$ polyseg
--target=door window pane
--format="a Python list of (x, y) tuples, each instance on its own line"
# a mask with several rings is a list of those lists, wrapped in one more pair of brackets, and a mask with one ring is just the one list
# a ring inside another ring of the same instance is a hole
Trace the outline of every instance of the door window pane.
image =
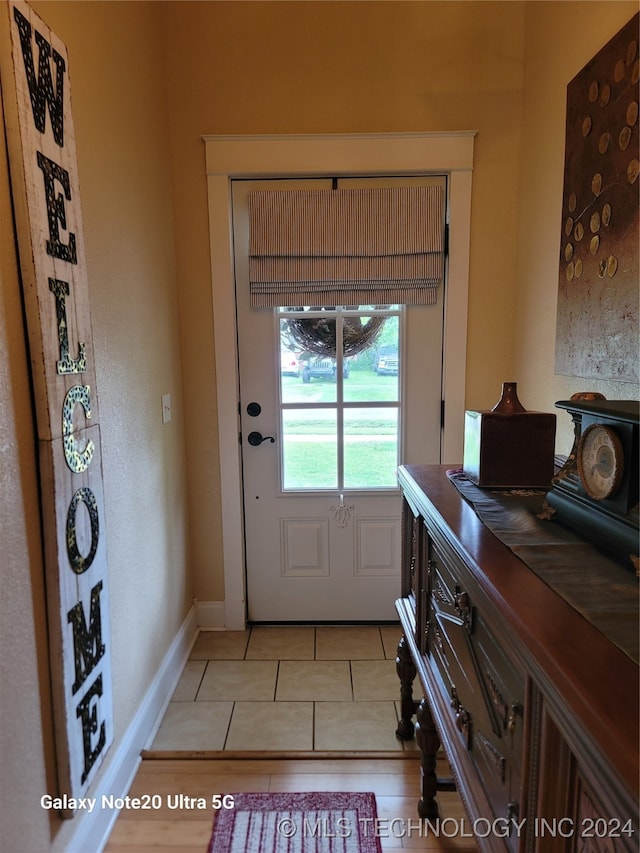
[(288, 490), (311, 490), (334, 489), (338, 487), (337, 466), (337, 413), (335, 408), (295, 409), (283, 410), (282, 415), (283, 489)]
[[(297, 339), (291, 334), (290, 319), (280, 319), (280, 369), (281, 399), (283, 403), (335, 403), (337, 399), (335, 345), (332, 351), (329, 344), (330, 355), (323, 355), (308, 348), (310, 342), (305, 349), (304, 330)], [(335, 342), (335, 320), (321, 328), (326, 329), (328, 335), (332, 334)], [(303, 319), (310, 324), (315, 321)], [(343, 368), (348, 372), (348, 364)], [(299, 321), (297, 327), (303, 326)]]
[(375, 489), (397, 487), (396, 470), (398, 463), (398, 409), (386, 408), (353, 408), (345, 409), (344, 416), (344, 488), (349, 489), (360, 488)]
[[(353, 357), (347, 360), (349, 371), (349, 382), (344, 384), (344, 399), (345, 403), (356, 402), (399, 402), (400, 357), (399, 342), (399, 315), (383, 317), (383, 321), (376, 336), (361, 350)], [(373, 318), (363, 316), (361, 321), (365, 327)]]
[(347, 308), (278, 308), (277, 326), (280, 343), (280, 381), (282, 490), (310, 491), (332, 489), (397, 489), (396, 471), (400, 458), (401, 415), (400, 384), (401, 371), (400, 306), (363, 306)]

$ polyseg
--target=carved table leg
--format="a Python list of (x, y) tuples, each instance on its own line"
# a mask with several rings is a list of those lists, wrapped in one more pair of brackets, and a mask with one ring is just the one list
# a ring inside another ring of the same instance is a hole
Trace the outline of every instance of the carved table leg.
[(427, 701), (423, 699), (418, 707), (416, 729), (416, 739), (422, 753), (421, 768), (421, 798), (418, 804), (418, 813), (421, 818), (432, 819), (437, 819), (439, 815), (437, 802), (435, 798), (438, 787), (438, 781), (436, 771), (436, 755), (440, 746), (440, 742)]
[(401, 708), (401, 717), (396, 730), (396, 736), (403, 740), (411, 740), (414, 735), (414, 726), (412, 718), (416, 711), (417, 704), (413, 699), (413, 684), (416, 674), (416, 668), (413, 662), (407, 641), (403, 634), (397, 648), (396, 669), (400, 682)]

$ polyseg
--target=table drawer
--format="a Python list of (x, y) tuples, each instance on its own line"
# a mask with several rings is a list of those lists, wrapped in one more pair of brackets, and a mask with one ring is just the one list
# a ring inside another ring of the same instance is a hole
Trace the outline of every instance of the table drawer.
[(427, 623), (427, 658), (438, 673), (443, 692), (442, 703), (449, 706), (452, 721), (459, 735), (459, 740), (482, 783), (497, 818), (518, 818), (522, 773), (523, 727), (525, 679), (494, 638), (460, 571), (442, 548), (432, 540), (430, 546), (430, 569), (431, 591), (429, 597)]

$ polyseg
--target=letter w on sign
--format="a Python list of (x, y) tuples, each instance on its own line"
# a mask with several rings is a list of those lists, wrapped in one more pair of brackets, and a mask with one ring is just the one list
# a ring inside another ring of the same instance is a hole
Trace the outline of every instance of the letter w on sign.
[[(0, 67), (3, 117), (7, 136), (10, 173), (31, 364), (39, 450), (51, 669), (59, 788), (66, 803), (81, 802), (113, 740), (108, 579), (99, 415), (75, 142), (70, 93), (69, 62), (65, 46), (25, 2), (11, 0), (0, 8)], [(67, 805), (60, 812), (70, 818), (76, 809)]]

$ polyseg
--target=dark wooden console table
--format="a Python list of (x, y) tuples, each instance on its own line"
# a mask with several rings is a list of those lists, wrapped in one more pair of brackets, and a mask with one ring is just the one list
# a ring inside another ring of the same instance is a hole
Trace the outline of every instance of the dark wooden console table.
[[(475, 838), (481, 851), (599, 852), (639, 851), (638, 810), (639, 679), (637, 663), (553, 588), (553, 583), (535, 573), (482, 523), (473, 507), (452, 484), (445, 466), (402, 466), (398, 476), (403, 493), (403, 557), (401, 598), (395, 603), (404, 631), (398, 648), (397, 669), (400, 680), (402, 713), (397, 735), (409, 739), (415, 731), (422, 754), (420, 816), (433, 821), (438, 815), (435, 754), (442, 743), (470, 821), (498, 821), (512, 830), (508, 838), (497, 832)], [(601, 584), (594, 591), (601, 603), (614, 593)], [(584, 583), (589, 583), (589, 565), (584, 565)], [(415, 675), (419, 677), (421, 696), (416, 696)]]

